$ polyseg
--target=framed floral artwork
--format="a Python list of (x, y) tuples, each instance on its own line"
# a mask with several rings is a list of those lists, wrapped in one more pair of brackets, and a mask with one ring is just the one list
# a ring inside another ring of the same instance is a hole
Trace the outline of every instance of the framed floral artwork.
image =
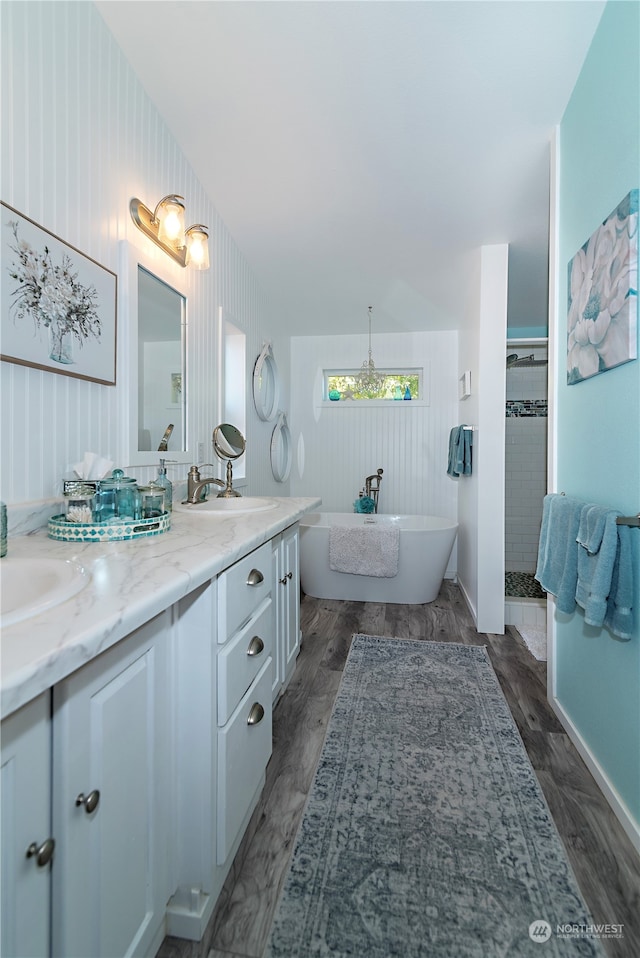
[(116, 385), (117, 278), (115, 274), (6, 204), (1, 203), (1, 261), (2, 267), (0, 333), (0, 358), (6, 361), (109, 385)]
[(638, 203), (640, 190), (631, 190), (568, 263), (568, 315), (567, 384), (575, 384), (637, 358), (638, 316)]

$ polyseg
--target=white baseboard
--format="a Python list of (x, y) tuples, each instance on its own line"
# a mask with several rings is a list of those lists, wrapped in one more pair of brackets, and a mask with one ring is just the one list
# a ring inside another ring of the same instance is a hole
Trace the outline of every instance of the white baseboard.
[(635, 850), (640, 856), (640, 826), (634, 819), (630, 811), (610, 782), (606, 774), (589, 748), (571, 719), (555, 696), (549, 696), (549, 701), (574, 745), (590, 771), (629, 838)]
[(470, 613), (473, 619), (476, 630), (478, 630), (477, 610), (473, 606), (472, 602), (463, 582), (458, 575), (457, 582)]

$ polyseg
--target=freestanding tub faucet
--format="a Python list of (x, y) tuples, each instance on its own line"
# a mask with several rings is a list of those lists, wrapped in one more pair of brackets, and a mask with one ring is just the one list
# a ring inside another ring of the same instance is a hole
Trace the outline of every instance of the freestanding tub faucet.
[(375, 504), (375, 511), (377, 514), (378, 501), (378, 497), (380, 486), (381, 478), (383, 474), (383, 469), (379, 468), (375, 474), (368, 476), (365, 480), (365, 495), (370, 498), (372, 498)]

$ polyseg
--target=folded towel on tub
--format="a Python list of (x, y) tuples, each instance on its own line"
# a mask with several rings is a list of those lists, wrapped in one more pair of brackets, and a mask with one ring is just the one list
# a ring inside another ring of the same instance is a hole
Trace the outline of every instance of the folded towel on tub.
[(398, 526), (390, 523), (374, 523), (358, 526), (331, 526), (329, 532), (329, 561), (330, 569), (337, 572), (378, 577), (395, 577), (398, 571), (400, 530)]

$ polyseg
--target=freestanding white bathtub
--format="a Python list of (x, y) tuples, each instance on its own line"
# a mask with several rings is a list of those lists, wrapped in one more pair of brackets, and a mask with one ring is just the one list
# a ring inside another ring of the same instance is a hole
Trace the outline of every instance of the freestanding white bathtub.
[[(457, 523), (448, 519), (432, 516), (410, 515), (372, 515), (341, 513), (312, 513), (303, 516), (300, 522), (300, 568), (302, 589), (308, 595), (319, 598), (409, 604), (421, 604), (433, 601), (438, 595), (457, 533)], [(398, 575), (390, 578), (335, 572), (329, 568), (329, 528), (333, 525), (358, 527), (373, 520), (377, 523), (394, 523), (400, 526)]]

